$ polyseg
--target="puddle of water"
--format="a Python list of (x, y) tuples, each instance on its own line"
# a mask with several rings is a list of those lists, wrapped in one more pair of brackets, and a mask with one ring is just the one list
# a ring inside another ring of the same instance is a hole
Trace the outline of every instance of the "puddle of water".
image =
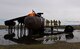
[[(45, 38), (40, 38), (37, 40), (43, 40), (42, 43), (45, 44), (53, 44), (57, 42), (55, 41), (65, 41), (69, 43), (71, 43), (80, 42), (80, 30), (74, 30), (73, 35), (74, 33), (74, 38), (72, 39), (67, 39), (66, 41), (65, 34), (57, 35), (57, 37), (61, 36), (61, 39), (59, 40), (53, 41), (55, 40), (52, 40), (49, 36), (49, 38), (46, 42)], [(14, 42), (9, 40), (6, 40), (3, 38), (6, 33), (7, 35), (7, 31), (5, 30), (0, 30), (0, 45), (7, 45), (18, 44)], [(60, 29), (60, 31), (64, 31), (62, 30)], [(16, 34), (15, 39), (17, 36)], [(47, 36), (46, 38), (48, 38)]]
[[(66, 34), (57, 35), (57, 36), (61, 36), (61, 39), (59, 40), (55, 40), (58, 41), (64, 41), (70, 43), (80, 42), (80, 37), (79, 33), (80, 35), (80, 30), (76, 30), (72, 33), (74, 34), (74, 38), (72, 39), (66, 39), (65, 36)], [(43, 41), (43, 44), (50, 44), (57, 43), (53, 40), (49, 39), (49, 41), (46, 41), (47, 36)]]
[(4, 39), (4, 35), (8, 33), (7, 32), (6, 30), (0, 30), (0, 45), (9, 45), (18, 44), (12, 41), (8, 40), (6, 40)]

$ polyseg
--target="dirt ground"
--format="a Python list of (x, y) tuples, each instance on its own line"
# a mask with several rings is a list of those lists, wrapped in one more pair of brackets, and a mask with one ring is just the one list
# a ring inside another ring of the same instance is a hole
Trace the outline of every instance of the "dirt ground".
[(72, 43), (60, 42), (56, 42), (58, 43), (50, 44), (30, 44), (32, 45), (23, 44), (11, 45), (0, 45), (0, 49), (80, 49), (80, 43)]

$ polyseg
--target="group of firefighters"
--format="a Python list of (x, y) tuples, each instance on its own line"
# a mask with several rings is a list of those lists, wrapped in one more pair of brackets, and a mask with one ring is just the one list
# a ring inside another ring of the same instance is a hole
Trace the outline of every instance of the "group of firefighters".
[(60, 20), (56, 21), (58, 20), (45, 20), (45, 25), (48, 26), (55, 26), (53, 27), (60, 26), (61, 25), (61, 21)]

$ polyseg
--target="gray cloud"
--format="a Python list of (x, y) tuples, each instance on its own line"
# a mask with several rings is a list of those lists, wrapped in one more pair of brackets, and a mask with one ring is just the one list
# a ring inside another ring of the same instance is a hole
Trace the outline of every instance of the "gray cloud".
[(79, 18), (80, 14), (80, 0), (0, 0), (0, 18), (5, 19), (11, 19), (15, 17), (19, 17), (20, 16), (25, 15), (32, 9), (33, 9), (37, 12), (44, 12), (44, 15), (43, 16), (47, 19), (54, 19), (67, 20), (78, 20), (79, 21), (80, 16)]

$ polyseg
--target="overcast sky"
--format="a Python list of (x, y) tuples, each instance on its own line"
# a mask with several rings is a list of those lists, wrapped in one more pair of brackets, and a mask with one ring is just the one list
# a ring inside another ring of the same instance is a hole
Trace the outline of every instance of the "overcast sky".
[(80, 21), (80, 0), (0, 0), (0, 21), (2, 21), (2, 22), (6, 20), (18, 17), (22, 16), (27, 15), (27, 13), (33, 9), (34, 10), (37, 12), (43, 12), (44, 13), (43, 17), (47, 19), (53, 19), (60, 20), (64, 21), (62, 20), (67, 21)]

